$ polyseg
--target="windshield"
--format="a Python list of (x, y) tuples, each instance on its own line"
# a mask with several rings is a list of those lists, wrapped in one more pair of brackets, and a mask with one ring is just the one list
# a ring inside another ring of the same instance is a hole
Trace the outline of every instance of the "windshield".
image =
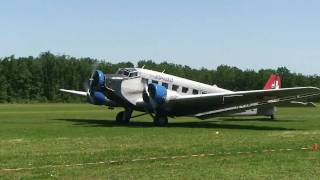
[(136, 69), (132, 68), (125, 68), (123, 69), (119, 69), (117, 73), (117, 74), (122, 75), (129, 77), (137, 77), (138, 75), (138, 71)]

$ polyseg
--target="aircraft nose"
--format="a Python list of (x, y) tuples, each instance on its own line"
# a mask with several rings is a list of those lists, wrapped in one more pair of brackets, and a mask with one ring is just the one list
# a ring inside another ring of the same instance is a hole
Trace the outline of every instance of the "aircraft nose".
[(105, 84), (105, 75), (102, 71), (98, 70), (96, 70), (93, 74), (89, 80), (90, 91), (91, 90), (98, 90), (102, 88)]

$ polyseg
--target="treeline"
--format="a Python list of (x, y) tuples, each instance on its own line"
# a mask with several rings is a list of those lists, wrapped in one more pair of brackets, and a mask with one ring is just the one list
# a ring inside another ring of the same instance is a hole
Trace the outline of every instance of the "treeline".
[[(136, 66), (130, 62), (125, 62), (114, 64), (108, 62), (90, 58), (77, 58), (64, 55), (55, 55), (49, 52), (45, 52), (36, 57), (22, 57), (16, 58), (15, 56), (5, 57), (0, 59), (0, 103), (18, 103), (41, 102), (81, 102), (86, 99), (79, 97), (59, 92), (59, 88), (80, 90), (84, 90), (89, 77), (93, 69), (96, 67), (106, 73), (115, 73), (119, 68)], [(306, 76), (302, 74), (293, 73), (285, 67), (281, 67), (277, 69), (262, 69), (258, 71), (250, 70), (242, 70), (236, 67), (232, 67), (225, 65), (221, 65), (215, 69), (208, 69), (206, 68), (196, 69), (186, 66), (165, 62), (158, 64), (152, 61), (143, 60), (138, 62), (137, 66), (159, 71), (165, 71), (167, 73), (209, 84), (215, 84), (221, 87), (237, 91), (239, 90), (262, 89), (270, 74), (275, 73), (279, 74), (282, 78), (283, 83), (282, 87), (309, 86), (313, 86), (320, 87), (320, 76), (316, 75), (310, 76)]]

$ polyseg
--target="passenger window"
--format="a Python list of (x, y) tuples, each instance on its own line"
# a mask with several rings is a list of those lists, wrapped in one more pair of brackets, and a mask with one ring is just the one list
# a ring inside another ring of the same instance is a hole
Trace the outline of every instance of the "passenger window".
[(183, 93), (187, 93), (188, 92), (188, 88), (184, 87), (182, 87), (182, 91)]
[(179, 86), (175, 85), (172, 85), (172, 90), (174, 91), (178, 91)]
[(207, 92), (202, 91), (201, 94), (207, 94)]
[(195, 89), (193, 89), (192, 94), (197, 95), (195, 94), (199, 94), (199, 91)]
[(164, 83), (163, 81), (162, 86), (164, 86), (167, 90), (168, 88), (168, 83)]
[(152, 80), (152, 83), (157, 84), (158, 84), (158, 81)]

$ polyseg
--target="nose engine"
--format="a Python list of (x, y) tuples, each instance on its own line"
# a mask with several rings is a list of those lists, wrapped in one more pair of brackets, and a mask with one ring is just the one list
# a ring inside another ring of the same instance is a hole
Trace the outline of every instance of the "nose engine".
[(103, 72), (99, 70), (95, 70), (90, 79), (89, 80), (89, 88), (87, 92), (88, 96), (88, 101), (93, 104), (98, 105), (106, 105), (108, 102), (108, 100), (106, 96), (105, 95), (105, 76)]

